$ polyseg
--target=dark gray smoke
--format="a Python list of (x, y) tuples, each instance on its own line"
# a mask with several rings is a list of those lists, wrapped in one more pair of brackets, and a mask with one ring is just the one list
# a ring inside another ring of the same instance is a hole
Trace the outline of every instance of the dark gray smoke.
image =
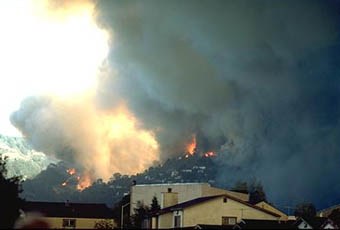
[(123, 99), (146, 128), (154, 131), (161, 146), (161, 158), (165, 158), (183, 152), (184, 147), (191, 139), (193, 133), (197, 134), (199, 151), (215, 150), (219, 156), (219, 181), (229, 183), (239, 179), (247, 179), (254, 176), (260, 179), (274, 202), (283, 203), (310, 200), (321, 206), (340, 198), (340, 184), (336, 179), (340, 171), (339, 146), (340, 139), (339, 132), (339, 11), (338, 1), (313, 0), (291, 1), (241, 1), (214, 0), (208, 1), (189, 0), (153, 1), (97, 1), (97, 22), (111, 34), (110, 62), (112, 73), (102, 77), (97, 99), (102, 108), (110, 108)]

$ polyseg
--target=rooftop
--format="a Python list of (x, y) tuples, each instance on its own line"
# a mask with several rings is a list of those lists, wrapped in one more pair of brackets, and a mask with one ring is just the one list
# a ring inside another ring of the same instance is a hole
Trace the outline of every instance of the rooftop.
[(110, 210), (105, 204), (95, 203), (79, 203), (57, 202), (38, 202), (26, 201), (24, 205), (23, 212), (38, 212), (47, 217), (60, 217), (83, 218), (101, 218), (105, 219), (108, 218), (112, 218), (111, 208)]
[(210, 186), (210, 184), (208, 183), (166, 183), (162, 184), (137, 184), (134, 186), (171, 186), (186, 185), (201, 185), (206, 184)]
[(268, 214), (276, 217), (280, 217), (281, 216), (273, 212), (269, 211), (257, 206), (253, 205), (234, 197), (229, 195), (223, 194), (224, 195), (219, 195), (203, 197), (198, 198), (181, 203), (165, 208), (161, 210), (157, 213), (153, 213), (157, 215), (169, 212), (176, 210), (178, 210), (191, 206), (196, 205), (196, 204), (211, 200), (220, 197), (225, 197), (232, 200), (236, 201), (252, 208), (259, 210)]

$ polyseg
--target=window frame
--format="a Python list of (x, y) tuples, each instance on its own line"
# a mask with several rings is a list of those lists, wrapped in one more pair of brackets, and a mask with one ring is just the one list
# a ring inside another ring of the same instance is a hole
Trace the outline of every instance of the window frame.
[[(177, 210), (173, 212), (173, 228), (181, 228), (182, 226), (183, 211), (181, 210)], [(178, 221), (178, 224), (180, 225), (176, 226), (176, 217)]]
[[(76, 226), (76, 219), (63, 219), (62, 222), (62, 226), (63, 228), (68, 227), (75, 228)], [(72, 223), (74, 224), (71, 224)]]
[[(222, 224), (223, 226), (228, 225), (236, 225), (237, 223), (237, 217), (233, 216), (222, 216)], [(234, 223), (230, 223), (232, 222), (229, 220), (234, 220)]]

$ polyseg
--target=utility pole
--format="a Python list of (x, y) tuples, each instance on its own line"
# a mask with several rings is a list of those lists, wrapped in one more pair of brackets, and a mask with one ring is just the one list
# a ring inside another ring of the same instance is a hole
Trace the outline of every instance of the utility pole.
[(130, 202), (127, 203), (123, 205), (122, 204), (121, 211), (121, 229), (123, 229), (124, 214), (124, 207), (128, 206), (129, 204), (130, 206)]

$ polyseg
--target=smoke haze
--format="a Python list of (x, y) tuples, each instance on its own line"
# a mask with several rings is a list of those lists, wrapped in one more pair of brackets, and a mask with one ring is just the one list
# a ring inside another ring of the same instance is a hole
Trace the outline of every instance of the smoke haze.
[[(152, 134), (159, 146), (149, 156), (147, 150), (140, 152), (138, 147), (124, 150), (120, 155), (111, 155), (117, 171), (124, 170), (127, 155), (133, 154), (132, 159), (143, 162), (143, 166), (159, 158), (163, 160), (182, 153), (195, 134), (197, 138), (197, 151), (215, 151), (220, 164), (218, 182), (231, 184), (239, 179), (247, 180), (252, 176), (260, 178), (272, 202), (295, 202), (303, 199), (313, 201), (318, 205), (331, 203), (340, 196), (340, 184), (336, 182), (340, 167), (339, 150), (339, 9), (337, 1), (267, 1), (263, 0), (255, 1), (176, 1), (145, 1), (130, 0), (126, 1), (96, 1), (95, 14), (98, 25), (110, 34), (110, 52), (104, 72), (99, 76), (97, 90), (94, 99), (95, 113), (108, 113), (124, 104), (127, 112), (135, 116), (138, 130)], [(12, 117), (12, 123), (23, 132), (38, 150), (50, 152), (59, 156), (56, 149), (67, 149), (67, 158), (76, 163), (78, 158), (87, 159), (87, 155), (97, 151), (92, 144), (100, 137), (90, 128), (97, 126), (82, 109), (92, 103), (85, 100), (78, 112), (74, 106), (64, 109), (63, 103), (51, 106), (47, 98), (28, 98)], [(133, 137), (124, 143), (129, 146), (140, 146)], [(92, 161), (80, 164), (91, 169)]]

